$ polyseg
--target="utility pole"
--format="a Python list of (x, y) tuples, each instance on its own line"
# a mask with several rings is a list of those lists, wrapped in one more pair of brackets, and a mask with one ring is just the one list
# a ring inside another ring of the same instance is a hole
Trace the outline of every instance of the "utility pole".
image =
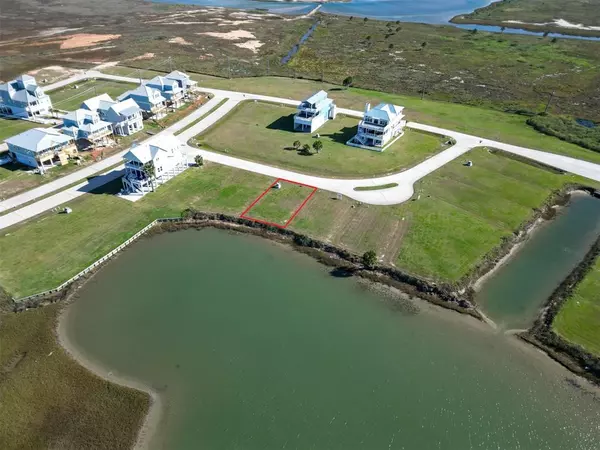
[(269, 76), (270, 72), (270, 59), (267, 55), (267, 76)]
[(544, 114), (547, 113), (548, 110), (552, 100), (555, 94), (555, 91), (552, 91), (552, 93), (550, 95), (544, 111)]
[(139, 68), (137, 69), (138, 75), (138, 79), (139, 77), (140, 84), (142, 84), (142, 81), (141, 72)]

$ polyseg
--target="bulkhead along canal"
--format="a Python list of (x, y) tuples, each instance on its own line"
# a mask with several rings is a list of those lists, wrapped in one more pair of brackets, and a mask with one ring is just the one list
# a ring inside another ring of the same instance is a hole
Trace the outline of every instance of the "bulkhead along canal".
[(213, 229), (162, 234), (139, 243), (108, 264), (82, 289), (61, 326), (71, 344), (90, 361), (111, 370), (113, 374), (137, 379), (161, 394), (163, 413), (150, 447), (169, 449), (526, 449), (600, 449), (600, 398), (596, 392), (572, 386), (573, 376), (542, 353), (471, 318), (431, 306), (422, 301), (398, 303), (352, 279), (336, 278), (312, 259), (264, 239)]

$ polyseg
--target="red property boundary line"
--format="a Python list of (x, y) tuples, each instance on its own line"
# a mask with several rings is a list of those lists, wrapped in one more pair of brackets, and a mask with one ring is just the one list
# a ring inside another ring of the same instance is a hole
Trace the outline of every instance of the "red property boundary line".
[[(318, 188), (310, 185), (281, 178), (278, 178), (264, 190), (241, 214), (240, 217), (248, 220), (283, 229), (287, 228), (289, 225), (316, 192)], [(247, 215), (250, 210), (279, 182), (284, 182), (310, 188), (312, 189), (312, 191), (292, 214), (288, 220), (283, 225), (277, 223), (251, 217)]]

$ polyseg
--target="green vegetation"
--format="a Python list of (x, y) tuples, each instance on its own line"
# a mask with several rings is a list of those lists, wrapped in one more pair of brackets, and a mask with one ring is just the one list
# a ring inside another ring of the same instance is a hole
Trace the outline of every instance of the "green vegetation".
[[(600, 163), (600, 155), (575, 145), (538, 132), (526, 124), (526, 116), (488, 109), (446, 102), (434, 101), (413, 96), (391, 94), (370, 90), (356, 88), (344, 89), (329, 83), (274, 77), (266, 77), (226, 79), (203, 75), (193, 74), (192, 78), (202, 86), (211, 88), (231, 90), (296, 99), (302, 99), (321, 89), (328, 91), (329, 96), (334, 99), (339, 107), (363, 110), (366, 101), (371, 103), (386, 102), (405, 106), (408, 120), (423, 123), (516, 145), (547, 151), (593, 162)], [(123, 74), (131, 69), (120, 67), (113, 67), (106, 70), (107, 73)], [(149, 71), (142, 76), (154, 76), (160, 72)]]
[(600, 153), (600, 126), (589, 128), (578, 124), (574, 119), (564, 116), (537, 115), (528, 119), (527, 124), (531, 125), (538, 131), (560, 139)]
[(2, 403), (0, 410), (0, 447), (5, 450), (44, 448), (67, 449), (101, 448), (122, 449), (131, 448), (149, 405), (149, 399), (146, 394), (112, 384), (93, 375), (69, 357), (57, 342), (55, 336), (55, 324), (60, 305), (52, 305), (44, 308), (34, 309), (21, 313), (0, 313), (0, 396)]
[[(566, 6), (562, 0), (504, 0), (492, 3), (488, 6), (476, 10), (472, 13), (460, 16), (451, 20), (458, 23), (479, 23), (493, 25), (502, 25), (510, 27), (530, 29), (537, 31), (554, 31), (568, 34), (585, 35), (600, 35), (599, 32), (565, 28), (553, 25), (553, 21), (560, 18), (574, 24), (582, 24), (590, 26), (597, 26), (600, 21), (600, 9), (597, 4), (589, 0), (570, 0)], [(516, 20), (527, 24), (512, 23), (506, 21)], [(536, 26), (534, 24), (546, 24)]]
[(398, 184), (396, 183), (390, 183), (386, 184), (373, 186), (369, 186), (357, 187), (353, 189), (356, 191), (364, 191), (381, 190), (391, 188), (398, 186)]
[(24, 191), (57, 179), (67, 174), (81, 168), (75, 164), (71, 163), (61, 166), (54, 167), (52, 170), (49, 170), (43, 175), (29, 173), (33, 168), (17, 163), (8, 163), (0, 167), (0, 199), (4, 199), (18, 194)]
[[(326, 122), (318, 131), (323, 146), (319, 153), (311, 151), (311, 144), (316, 142), (310, 133), (293, 132), (293, 108), (260, 102), (246, 102), (241, 105), (220, 122), (197, 138), (199, 145), (206, 148), (251, 160), (264, 162), (286, 168), (327, 176), (339, 176), (358, 177), (393, 173), (412, 166), (442, 150), (443, 138), (409, 130), (398, 141), (381, 153), (347, 146), (345, 143), (356, 134), (358, 122), (356, 118), (339, 116), (334, 120)], [(294, 145), (295, 141), (309, 147), (298, 149)]]
[(586, 350), (600, 357), (600, 328), (598, 325), (600, 322), (600, 259), (597, 259), (595, 265), (582, 281), (577, 287), (574, 293), (563, 306), (553, 322), (553, 327), (554, 331), (572, 343), (580, 345)]
[(75, 85), (68, 85), (60, 89), (49, 92), (53, 105), (55, 109), (71, 111), (80, 107), (81, 103), (89, 98), (106, 93), (114, 99), (126, 91), (135, 88), (135, 84), (104, 80), (87, 80), (76, 83), (77, 89), (74, 88)]
[(600, 106), (596, 95), (597, 75), (600, 68), (600, 42), (560, 39), (556, 42), (538, 37), (481, 32), (475, 33), (449, 26), (425, 26), (418, 24), (403, 23), (398, 32), (394, 23), (381, 21), (357, 22), (345, 17), (324, 16), (312, 37), (300, 49), (289, 64), (297, 76), (314, 79), (323, 79), (340, 84), (348, 75), (352, 76), (352, 86), (402, 94), (423, 95), (427, 98), (504, 110), (543, 111), (552, 91), (559, 99), (549, 112), (560, 112), (600, 121)]
[[(490, 250), (532, 215), (532, 210), (542, 204), (552, 191), (569, 182), (582, 182), (581, 178), (570, 175), (561, 175), (483, 150), (477, 149), (436, 171), (416, 185), (416, 194), (421, 199), (386, 207), (361, 204), (344, 197), (339, 201), (334, 193), (319, 190), (293, 220), (289, 228), (330, 242), (360, 254), (373, 249), (385, 263), (391, 263), (412, 273), (441, 281), (457, 281), (467, 274)], [(74, 212), (68, 215), (48, 213), (6, 230), (0, 238), (0, 285), (16, 297), (32, 294), (58, 285), (118, 245), (156, 217), (179, 217), (184, 209), (191, 207), (197, 210), (240, 214), (273, 180), (263, 176), (214, 164), (205, 163), (205, 169), (187, 171), (138, 202), (131, 203), (111, 195), (121, 187), (118, 181), (94, 194), (87, 194), (69, 203)], [(274, 204), (274, 212), (264, 213), (267, 220), (281, 220)], [(289, 200), (282, 196), (281, 210), (287, 212), (295, 205), (285, 204)], [(462, 165), (467, 158), (475, 164), (469, 168)]]
[(154, 219), (161, 217), (178, 217), (185, 208), (192, 207), (200, 210), (238, 214), (273, 181), (262, 176), (221, 166), (207, 164), (204, 170), (188, 170), (140, 201), (132, 203), (114, 196), (121, 186), (120, 180), (104, 186), (98, 192), (87, 194), (67, 204), (74, 210), (72, 214), (55, 214), (50, 212), (3, 232), (0, 241), (0, 285), (14, 296), (24, 296), (56, 286), (108, 252)]
[(251, 218), (278, 224), (284, 226), (292, 218), (292, 214), (300, 207), (302, 203), (312, 192), (313, 188), (283, 181), (280, 181), (281, 188), (279, 189), (273, 187), (246, 213), (246, 217), (251, 217)]
[(21, 133), (35, 127), (46, 127), (46, 125), (40, 124), (35, 123), (24, 120), (14, 119), (8, 119), (0, 117), (0, 143), (4, 141), (5, 139)]
[(365, 252), (362, 257), (362, 261), (363, 265), (369, 268), (371, 268), (375, 266), (377, 262), (377, 255), (375, 251), (374, 250), (370, 250), (366, 252)]

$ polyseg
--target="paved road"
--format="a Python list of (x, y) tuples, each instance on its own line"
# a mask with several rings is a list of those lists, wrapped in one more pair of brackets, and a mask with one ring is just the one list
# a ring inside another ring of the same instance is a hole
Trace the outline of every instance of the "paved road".
[[(87, 167), (45, 184), (0, 202), (0, 214), (4, 211), (15, 208), (47, 195), (53, 192), (107, 170), (109, 168), (121, 162), (123, 155), (129, 150), (126, 149)], [(223, 98), (214, 97), (195, 111), (158, 134), (161, 134), (166, 132), (175, 133), (199, 118), (208, 112), (220, 102)]]
[[(191, 155), (200, 154), (207, 160), (277, 178), (283, 178), (315, 186), (321, 189), (339, 193), (365, 203), (380, 205), (391, 205), (401, 203), (411, 198), (414, 192), (414, 183), (477, 146), (488, 146), (512, 153), (576, 174), (595, 180), (600, 182), (600, 165), (564, 156), (516, 146), (427, 125), (409, 122), (407, 127), (453, 137), (457, 144), (433, 156), (416, 166), (402, 172), (386, 176), (362, 180), (350, 179), (333, 179), (313, 176), (278, 168), (192, 147), (186, 145), (185, 149)], [(224, 99), (228, 99), (221, 107), (177, 136), (183, 143), (210, 127), (242, 101), (256, 100), (297, 106), (298, 100), (207, 88), (199, 88), (205, 92), (213, 94), (214, 98), (191, 114), (163, 132), (175, 133), (199, 118)], [(120, 176), (120, 167), (109, 173), (65, 190), (7, 214), (0, 216), (0, 229), (4, 228), (53, 208)], [(75, 173), (0, 203), (0, 212), (21, 205), (58, 190), (118, 163), (125, 151)], [(91, 70), (45, 87), (44, 90), (51, 90), (89, 77), (136, 83), (139, 79), (105, 74)], [(371, 191), (354, 191), (355, 187), (377, 186), (397, 182), (397, 187)], [(362, 117), (362, 112), (340, 108), (339, 113), (358, 118)]]

